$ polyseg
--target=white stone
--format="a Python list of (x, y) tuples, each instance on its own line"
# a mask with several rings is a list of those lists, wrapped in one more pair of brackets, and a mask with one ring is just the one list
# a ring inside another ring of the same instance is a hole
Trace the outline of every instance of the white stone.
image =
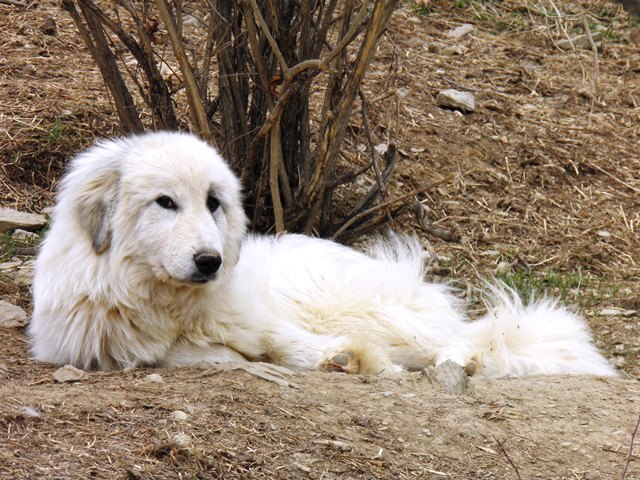
[(32, 243), (37, 241), (41, 238), (38, 234), (21, 229), (17, 229), (12, 233), (12, 238), (25, 242), (30, 242)]
[(147, 380), (154, 383), (164, 383), (164, 381), (160, 374), (152, 373), (154, 374), (150, 374), (145, 377), (146, 379)]
[(602, 309), (598, 313), (602, 316), (618, 316), (629, 317), (634, 315), (638, 312), (635, 310), (627, 310), (615, 307), (610, 307)]
[(474, 112), (476, 107), (474, 94), (470, 92), (464, 92), (451, 89), (439, 92), (436, 101), (437, 105), (442, 108), (447, 108), (457, 110), (464, 112)]
[(178, 433), (172, 437), (172, 440), (174, 444), (180, 447), (187, 447), (190, 445), (191, 441), (190, 437), (187, 435), (183, 433)]
[(38, 230), (46, 225), (47, 221), (46, 217), (42, 215), (29, 213), (21, 212), (5, 207), (0, 207), (0, 233), (5, 233), (16, 229), (31, 230)]
[(174, 410), (176, 411), (171, 412), (171, 418), (178, 421), (186, 421), (188, 418), (188, 414), (183, 411), (179, 410)]
[(61, 383), (67, 383), (80, 381), (86, 379), (86, 375), (84, 371), (75, 367), (71, 365), (66, 365), (52, 374), (54, 381)]
[(464, 55), (468, 50), (468, 48), (463, 45), (452, 45), (443, 48), (440, 53), (445, 56), (457, 56)]
[(459, 39), (474, 32), (475, 32), (475, 27), (470, 24), (464, 24), (451, 30), (446, 33), (447, 37), (455, 39)]
[(8, 328), (23, 327), (28, 323), (29, 319), (25, 311), (21, 308), (5, 301), (0, 301), (0, 327)]

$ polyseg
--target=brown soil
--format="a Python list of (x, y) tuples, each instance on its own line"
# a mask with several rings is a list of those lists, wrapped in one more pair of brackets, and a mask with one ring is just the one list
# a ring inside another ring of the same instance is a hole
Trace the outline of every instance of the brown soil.
[[(143, 370), (92, 375), (76, 384), (55, 384), (51, 377), (54, 368), (32, 362), (22, 330), (0, 329), (0, 478), (555, 478), (578, 479), (619, 478), (640, 478), (637, 450), (628, 458), (640, 406), (640, 233), (640, 28), (616, 4), (603, 2), (459, 2), (435, 1), (405, 2), (395, 17), (365, 84), (370, 99), (391, 88), (400, 90), (400, 108), (393, 96), (369, 109), (378, 142), (396, 142), (402, 154), (390, 195), (399, 195), (426, 183), (454, 176), (419, 197), (434, 224), (457, 233), (461, 240), (449, 243), (422, 230), (407, 208), (393, 227), (415, 232), (438, 257), (431, 267), (435, 279), (456, 280), (474, 298), (472, 286), (499, 269), (509, 276), (552, 291), (581, 308), (605, 354), (621, 369), (622, 379), (550, 377), (489, 381), (473, 377), (473, 392), (465, 396), (445, 395), (419, 373), (369, 378), (313, 373), (288, 378), (296, 387), (282, 387), (239, 371)], [(101, 80), (70, 21), (53, 0), (43, 0), (26, 8), (0, 4), (0, 204), (36, 212), (49, 205), (66, 158), (98, 137), (118, 132)], [(579, 33), (588, 8), (590, 29), (609, 27), (596, 57), (591, 50), (563, 51), (555, 45), (568, 34)], [(479, 106), (468, 116), (435, 107), (437, 91), (450, 88), (475, 92)], [(28, 308), (31, 293), (0, 272), (0, 296)], [(461, 23), (474, 23), (475, 34), (454, 42), (445, 33)], [(626, 315), (601, 315), (610, 306), (637, 312)], [(461, 56), (444, 54), (452, 44), (467, 48)], [(367, 143), (355, 126), (350, 144)], [(357, 156), (355, 147), (345, 158), (358, 164), (366, 160)], [(164, 383), (152, 383), (146, 377), (153, 372), (162, 375)], [(558, 23), (553, 6), (571, 16)], [(173, 418), (176, 409), (187, 413), (186, 421)], [(58, 29), (52, 36), (47, 20), (53, 19)]]

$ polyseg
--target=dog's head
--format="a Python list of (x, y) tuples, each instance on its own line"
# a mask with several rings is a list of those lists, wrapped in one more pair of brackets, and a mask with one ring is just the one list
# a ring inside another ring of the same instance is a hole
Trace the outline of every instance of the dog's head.
[(99, 143), (76, 158), (63, 182), (61, 198), (72, 203), (58, 208), (70, 209), (97, 255), (107, 255), (140, 268), (148, 268), (159, 281), (183, 284), (205, 284), (237, 263), (241, 241), (244, 235), (246, 220), (242, 207), (239, 181), (215, 150), (192, 135), (176, 133), (159, 132)]

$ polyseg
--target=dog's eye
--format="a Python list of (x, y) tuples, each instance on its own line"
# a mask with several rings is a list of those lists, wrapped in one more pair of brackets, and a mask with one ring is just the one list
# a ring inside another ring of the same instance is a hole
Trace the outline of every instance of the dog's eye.
[(170, 197), (166, 196), (162, 195), (164, 196), (161, 196), (156, 199), (156, 203), (164, 209), (174, 210), (178, 209), (174, 201)]
[(207, 207), (212, 213), (217, 210), (220, 205), (220, 203), (218, 199), (210, 195), (207, 199)]

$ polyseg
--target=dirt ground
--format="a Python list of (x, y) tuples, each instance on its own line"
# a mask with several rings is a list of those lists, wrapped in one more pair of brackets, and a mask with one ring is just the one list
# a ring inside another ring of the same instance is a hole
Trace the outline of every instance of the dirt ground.
[[(487, 380), (472, 377), (473, 390), (467, 395), (452, 396), (434, 387), (422, 373), (369, 377), (309, 373), (287, 377), (290, 387), (274, 384), (240, 371), (146, 370), (92, 374), (78, 383), (56, 384), (51, 375), (56, 368), (31, 361), (23, 330), (0, 328), (0, 478), (441, 478), (640, 479), (639, 440), (630, 456), (632, 434), (640, 413), (640, 26), (615, 3), (588, 1), (450, 2), (433, 0), (401, 3), (364, 85), (370, 99), (392, 89), (398, 93), (369, 108), (378, 142), (396, 142), (402, 155), (390, 193), (399, 195), (431, 181), (446, 180), (418, 197), (433, 224), (457, 233), (458, 241), (449, 242), (422, 229), (408, 208), (392, 227), (417, 234), (433, 254), (432, 279), (456, 282), (468, 295), (472, 310), (479, 278), (497, 275), (520, 286), (545, 289), (579, 308), (593, 329), (596, 342), (621, 373), (620, 379), (563, 377)], [(68, 18), (53, 0), (41, 0), (25, 8), (0, 2), (0, 205), (38, 212), (49, 205), (66, 158), (99, 137), (117, 133), (117, 122), (98, 74)], [(477, 111), (465, 115), (436, 107), (437, 92), (452, 88), (476, 93)], [(0, 297), (30, 309), (30, 289), (0, 270)], [(602, 44), (596, 49), (563, 50), (558, 44), (575, 34), (584, 34), (585, 23), (592, 33), (602, 32)], [(344, 162), (360, 166), (368, 155), (356, 153), (363, 140), (354, 127)], [(476, 32), (457, 41), (446, 32), (464, 23), (474, 24)], [(3, 262), (13, 255), (4, 242)], [(162, 383), (148, 379), (149, 374), (160, 374)]]

